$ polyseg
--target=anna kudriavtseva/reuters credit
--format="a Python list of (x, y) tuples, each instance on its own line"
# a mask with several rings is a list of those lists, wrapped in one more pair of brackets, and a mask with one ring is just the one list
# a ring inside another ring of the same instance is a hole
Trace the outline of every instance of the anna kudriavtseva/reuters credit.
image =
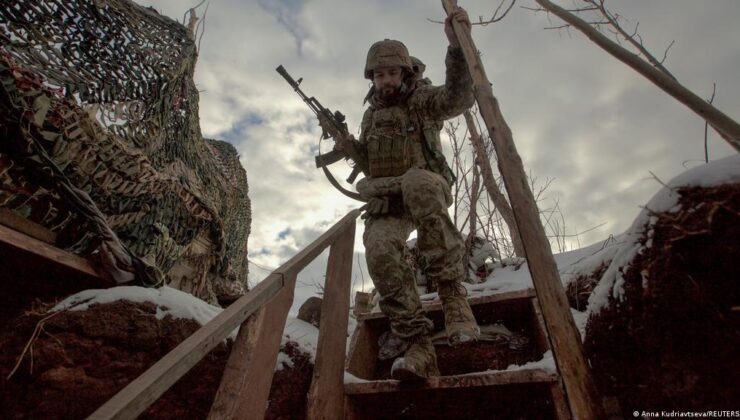
[(740, 418), (740, 410), (717, 410), (695, 411), (678, 411), (674, 410), (672, 411), (634, 411), (632, 415), (636, 418), (640, 417), (643, 418)]

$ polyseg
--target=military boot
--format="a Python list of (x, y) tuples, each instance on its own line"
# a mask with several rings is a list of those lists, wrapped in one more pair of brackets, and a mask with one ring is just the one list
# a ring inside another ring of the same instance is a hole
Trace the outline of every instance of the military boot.
[(438, 293), (441, 301), (445, 318), (445, 328), (447, 333), (448, 341), (451, 346), (455, 346), (460, 344), (477, 341), (480, 335), (480, 331), (467, 299), (467, 291), (461, 283), (448, 281), (446, 282), (439, 282), (438, 289)]
[(393, 364), (391, 370), (391, 376), (395, 379), (408, 382), (420, 382), (431, 376), (439, 376), (440, 374), (437, 365), (437, 360), (435, 350), (430, 338), (428, 335), (414, 337), (410, 340), (410, 344), (403, 357), (396, 359)]

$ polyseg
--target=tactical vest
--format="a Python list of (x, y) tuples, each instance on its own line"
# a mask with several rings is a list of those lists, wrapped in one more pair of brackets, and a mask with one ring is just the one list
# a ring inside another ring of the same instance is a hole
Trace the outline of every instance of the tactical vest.
[(369, 118), (364, 119), (362, 129), (362, 138), (367, 144), (368, 159), (370, 175), (374, 177), (400, 176), (413, 167), (431, 170), (445, 177), (451, 185), (454, 178), (441, 150), (440, 132), (443, 124), (439, 121), (424, 119), (422, 113), (405, 104), (404, 105), (372, 110), (368, 110), (371, 114)]

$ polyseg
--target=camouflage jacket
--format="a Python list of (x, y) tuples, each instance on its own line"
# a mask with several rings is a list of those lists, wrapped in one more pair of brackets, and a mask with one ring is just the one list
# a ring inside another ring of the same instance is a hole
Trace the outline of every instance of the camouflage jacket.
[(472, 81), (461, 48), (448, 48), (446, 59), (446, 80), (444, 85), (434, 86), (428, 84), (416, 83), (411, 87), (412, 91), (399, 103), (388, 106), (381, 106), (375, 98), (370, 98), (370, 107), (365, 111), (362, 122), (359, 143), (368, 158), (368, 165), (372, 178), (403, 175), (409, 168), (414, 167), (431, 170), (444, 176), (451, 182), (452, 174), (443, 156), (439, 133), (445, 120), (459, 115), (473, 105)]

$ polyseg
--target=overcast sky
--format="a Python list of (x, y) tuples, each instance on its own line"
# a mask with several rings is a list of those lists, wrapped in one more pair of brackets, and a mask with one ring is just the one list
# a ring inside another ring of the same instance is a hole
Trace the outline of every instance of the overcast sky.
[[(440, 1), (240, 0), (211, 0), (209, 5), (195, 77), (200, 93), (200, 121), (204, 136), (229, 141), (237, 147), (248, 176), (253, 215), (249, 258), (264, 267), (276, 268), (358, 204), (336, 192), (313, 163), (320, 133), (315, 118), (274, 69), (281, 64), (296, 78), (303, 77), (302, 88), (332, 110), (339, 109), (347, 116), (350, 128), (356, 135), (369, 82), (362, 77), (367, 48), (374, 42), (386, 38), (402, 40), (411, 52), (427, 64), (427, 74), (436, 84), (444, 81), (444, 56), (447, 44), (442, 25), (428, 21), (444, 19)], [(550, 201), (559, 201), (569, 234), (602, 226), (578, 237), (584, 246), (624, 231), (660, 186), (650, 173), (665, 181), (703, 161), (704, 123), (700, 118), (574, 30), (544, 30), (561, 24), (559, 19), (519, 8), (534, 5), (534, 0), (520, 0), (504, 20), (488, 26), (474, 26), (473, 36), (526, 170), (541, 180), (555, 179), (545, 193)], [(718, 86), (714, 104), (731, 117), (740, 119), (740, 2), (735, 0), (677, 0), (611, 1), (607, 5), (628, 19), (627, 28), (637, 23), (646, 46), (658, 57), (675, 40), (665, 64), (678, 80), (701, 97), (711, 97), (713, 82)], [(322, 283), (325, 258), (302, 273), (296, 297), (297, 306), (316, 290), (312, 283)], [(180, 21), (189, 5), (181, 0), (136, 0)], [(474, 20), (490, 17), (499, 1), (459, 1)], [(716, 134), (709, 132), (710, 161), (735, 153)], [(250, 279), (253, 284), (268, 274), (252, 265)], [(361, 243), (362, 224), (358, 223), (356, 252), (365, 260)], [(356, 288), (360, 287), (360, 274), (355, 263)], [(363, 265), (366, 290), (371, 282)], [(324, 142), (321, 149), (327, 151), (332, 144)]]

